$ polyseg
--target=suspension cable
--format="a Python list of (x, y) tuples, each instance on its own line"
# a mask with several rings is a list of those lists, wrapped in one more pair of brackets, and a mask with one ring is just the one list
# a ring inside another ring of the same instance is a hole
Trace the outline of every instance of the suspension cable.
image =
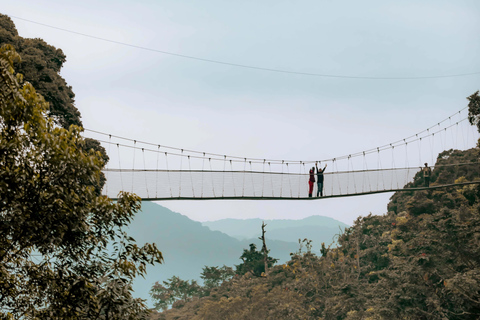
[[(377, 151), (377, 149), (384, 150), (389, 149), (393, 145), (395, 146), (404, 143), (404, 139), (410, 142), (416, 141), (421, 134), (427, 133), (426, 137), (432, 134), (431, 129), (447, 121), (450, 121), (452, 116), (460, 114), (469, 107), (465, 107), (451, 116), (416, 134), (400, 140), (378, 147), (366, 150), (340, 157), (336, 157), (337, 160), (346, 159), (349, 157), (355, 157), (363, 155), (363, 153), (367, 154), (372, 153)], [(221, 160), (220, 157), (224, 157), (238, 162), (243, 161), (244, 157), (232, 156), (227, 156), (214, 153), (206, 153), (213, 160)], [(163, 146), (164, 148), (178, 151), (181, 150), (183, 156), (183, 151), (190, 153), (199, 155), (203, 153), (199, 151), (176, 148), (175, 147)], [(272, 163), (281, 163), (282, 160), (253, 158), (249, 160), (255, 163), (261, 163), (265, 160), (269, 161)], [(159, 145), (147, 142), (139, 141), (115, 135), (111, 135), (111, 137), (129, 141), (135, 141), (147, 145), (152, 145), (156, 146)], [(85, 131), (103, 135), (109, 135), (99, 131), (84, 128)], [(308, 164), (313, 163), (319, 160), (310, 160), (308, 161), (301, 161)], [(466, 121), (469, 118), (467, 116), (458, 122)], [(191, 155), (192, 158), (200, 158), (200, 156)], [(322, 161), (330, 161), (334, 159), (324, 159)], [(284, 161), (295, 162), (295, 160), (286, 160)], [(454, 125), (450, 125), (445, 128), (449, 128)], [(144, 151), (148, 151), (146, 147)], [(443, 127), (440, 131), (444, 129)]]

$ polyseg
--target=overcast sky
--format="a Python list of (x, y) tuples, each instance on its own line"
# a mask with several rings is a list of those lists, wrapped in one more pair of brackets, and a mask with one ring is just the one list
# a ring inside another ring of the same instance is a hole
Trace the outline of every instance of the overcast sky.
[[(479, 0), (371, 1), (146, 1), (0, 0), (1, 12), (11, 16), (21, 37), (40, 38), (66, 52), (67, 60), (61, 73), (76, 94), (76, 107), (81, 111), (84, 127), (140, 140), (183, 148), (244, 157), (286, 159), (325, 159), (352, 153), (389, 143), (423, 130), (466, 106), (466, 97), (480, 89), (480, 75), (426, 79), (399, 79), (379, 80), (347, 78), (355, 77), (405, 78), (452, 75), (480, 72), (480, 4)], [(230, 217), (275, 219), (300, 218), (312, 215), (330, 216), (349, 224), (360, 215), (384, 213), (390, 194), (304, 202), (294, 201), (259, 201), (163, 202), (162, 205), (200, 221)], [(270, 69), (348, 77), (325, 77), (265, 71), (189, 59), (156, 51)], [(127, 46), (63, 31), (19, 19), (25, 19), (52, 26), (131, 45)]]

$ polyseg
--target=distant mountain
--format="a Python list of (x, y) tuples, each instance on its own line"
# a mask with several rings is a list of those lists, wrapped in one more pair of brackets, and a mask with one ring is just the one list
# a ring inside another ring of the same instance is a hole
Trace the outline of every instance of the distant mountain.
[(307, 239), (311, 240), (315, 250), (319, 249), (322, 242), (329, 244), (333, 242), (335, 237), (345, 229), (348, 225), (332, 218), (321, 216), (313, 216), (298, 220), (294, 220), (290, 219), (286, 220), (238, 219), (225, 219), (214, 221), (204, 222), (201, 224), (208, 227), (212, 230), (220, 231), (230, 236), (240, 240), (260, 237), (262, 221), (267, 225), (266, 230), (266, 238), (272, 240), (279, 240), (287, 242), (294, 242), (298, 243), (298, 239)]
[[(165, 260), (164, 264), (148, 268), (146, 277), (137, 279), (134, 284), (135, 296), (150, 300), (148, 305), (152, 305), (148, 293), (153, 284), (157, 281), (163, 281), (175, 275), (185, 280), (194, 279), (198, 280), (203, 266), (219, 266), (226, 265), (232, 267), (241, 263), (240, 257), (244, 249), (247, 249), (250, 243), (254, 243), (261, 249), (261, 241), (256, 238), (241, 241), (219, 231), (213, 231), (209, 228), (180, 214), (152, 202), (143, 202), (141, 211), (137, 215), (127, 231), (141, 246), (144, 242), (155, 243), (162, 253)], [(280, 264), (290, 259), (289, 254), (298, 250), (298, 243), (275, 240), (270, 240), (266, 243), (270, 251), (270, 256), (279, 259)], [(256, 227), (261, 230), (261, 222)]]

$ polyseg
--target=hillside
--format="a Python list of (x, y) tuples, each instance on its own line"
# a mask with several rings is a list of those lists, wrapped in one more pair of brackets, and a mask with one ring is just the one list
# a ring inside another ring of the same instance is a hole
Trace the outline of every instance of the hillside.
[[(233, 277), (204, 297), (195, 297), (174, 305), (173, 309), (152, 315), (152, 319), (384, 319), (479, 319), (480, 313), (480, 186), (476, 184), (411, 192), (398, 192), (392, 196), (388, 212), (382, 216), (359, 217), (351, 228), (339, 237), (337, 248), (321, 248), (322, 257), (307, 251), (293, 256), (287, 263), (272, 268), (267, 277), (254, 277), (249, 274)], [(444, 166), (434, 170), (431, 185), (448, 182), (468, 182), (480, 180), (480, 169), (478, 165), (479, 149), (475, 148), (466, 151), (450, 150), (438, 155), (437, 164), (470, 163), (475, 164), (462, 168)], [(417, 175), (411, 184), (416, 185), (421, 184), (421, 176)]]
[[(187, 217), (152, 202), (143, 202), (141, 211), (135, 217), (128, 230), (128, 234), (134, 238), (138, 243), (155, 242), (161, 251), (165, 260), (163, 264), (149, 267), (145, 279), (137, 278), (134, 283), (135, 295), (144, 299), (150, 299), (148, 293), (155, 281), (163, 281), (175, 275), (183, 279), (194, 279), (199, 280), (199, 276), (204, 266), (233, 266), (242, 262), (239, 258), (243, 251), (250, 243), (254, 243), (261, 248), (261, 242), (257, 238), (240, 241), (221, 232), (212, 230), (198, 222), (192, 220)], [(270, 255), (278, 259), (282, 263), (290, 259), (290, 253), (299, 250), (298, 241), (290, 242), (274, 240), (269, 240), (267, 244), (270, 250)], [(261, 231), (261, 221), (257, 228)]]

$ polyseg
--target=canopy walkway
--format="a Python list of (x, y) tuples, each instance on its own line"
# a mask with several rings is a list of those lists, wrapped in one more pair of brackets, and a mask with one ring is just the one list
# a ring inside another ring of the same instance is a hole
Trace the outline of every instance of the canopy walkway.
[[(204, 152), (171, 147), (108, 134), (93, 130), (85, 129), (85, 136), (100, 141), (111, 158), (104, 171), (107, 181), (102, 192), (114, 200), (121, 191), (134, 192), (144, 200), (234, 200), (306, 200), (363, 195), (387, 192), (421, 190), (426, 188), (418, 180), (424, 177), (419, 173), (425, 161), (433, 164), (438, 153), (444, 150), (473, 147), (478, 139), (478, 132), (467, 122), (466, 107), (453, 115), (431, 127), (409, 137), (378, 147), (331, 159), (305, 161), (246, 158)], [(317, 163), (319, 167), (329, 164), (324, 174), (323, 197), (316, 197), (318, 184), (314, 184), (313, 198), (308, 196), (309, 169)], [(466, 170), (472, 166), (478, 166), (479, 162), (469, 162), (449, 165)], [(453, 186), (452, 184), (444, 185), (432, 184), (429, 188), (439, 188)], [(409, 189), (403, 189), (407, 184), (414, 181), (416, 176), (417, 183), (409, 185)], [(469, 184), (478, 182), (465, 182), (459, 184)], [(382, 163), (390, 163), (386, 168)], [(115, 168), (111, 167), (115, 164), (119, 165)]]

